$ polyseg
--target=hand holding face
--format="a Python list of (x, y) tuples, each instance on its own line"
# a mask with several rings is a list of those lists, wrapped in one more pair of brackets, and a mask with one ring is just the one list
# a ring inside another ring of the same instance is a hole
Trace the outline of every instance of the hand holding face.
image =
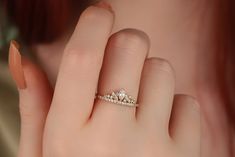
[[(111, 32), (114, 20), (114, 14), (105, 3), (100, 3), (99, 5), (90, 7), (84, 11), (70, 40), (66, 46), (53, 96), (53, 92), (43, 72), (36, 66), (26, 59), (22, 58), (22, 67), (19, 61), (20, 59), (16, 47), (12, 44), (10, 52), (10, 66), (13, 76), (18, 84), (20, 96), (20, 104), (22, 124), (20, 148), (18, 157), (139, 157), (200, 157), (200, 113), (198, 104), (194, 99), (189, 96), (183, 95), (174, 95), (175, 81), (174, 70), (167, 61), (157, 58), (152, 58), (146, 59), (150, 46), (150, 41), (147, 35), (143, 32), (133, 29), (128, 29), (122, 30), (112, 35)], [(95, 98), (97, 90), (99, 95), (108, 94), (123, 89), (137, 101), (139, 107), (129, 107), (120, 105), (107, 101)], [(23, 68), (23, 75), (19, 75), (19, 68)], [(18, 67), (18, 71), (14, 70)], [(25, 81), (22, 81), (23, 76)]]

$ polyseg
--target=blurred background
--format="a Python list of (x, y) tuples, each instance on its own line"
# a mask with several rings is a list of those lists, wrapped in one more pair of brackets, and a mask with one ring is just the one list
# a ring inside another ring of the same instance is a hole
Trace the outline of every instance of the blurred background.
[(5, 15), (4, 10), (2, 6), (1, 0), (0, 1), (0, 157), (15, 157), (17, 153), (19, 137), (19, 132), (20, 128), (19, 124), (20, 120), (19, 121), (18, 102), (18, 97), (17, 90), (13, 81), (10, 76), (10, 75), (7, 64), (8, 56), (9, 42), (13, 39), (17, 39), (19, 38), (17, 29), (9, 22)]
[[(26, 41), (19, 36), (19, 32), (17, 28), (9, 20), (6, 15), (6, 10), (4, 10), (3, 3), (4, 0), (0, 0), (0, 157), (16, 157), (18, 148), (19, 141), (20, 127), (20, 120), (18, 102), (18, 94), (17, 89), (14, 82), (11, 77), (8, 67), (8, 52), (10, 41), (14, 39), (15, 40), (20, 43), (21, 47), (21, 54), (23, 51), (23, 55), (28, 57), (32, 60), (36, 59), (35, 58), (34, 54), (28, 52), (32, 52), (28, 46), (25, 46)], [(96, 0), (80, 0), (83, 2), (77, 1), (73, 1), (77, 3), (73, 5), (76, 9), (75, 17), (80, 17), (76, 15), (80, 15), (81, 11), (85, 9), (89, 5), (98, 1)], [(60, 34), (53, 27), (53, 30), (47, 30), (52, 34), (54, 34), (50, 32), (54, 31), (55, 35), (52, 35), (52, 39), (53, 38), (57, 37), (56, 34)], [(9, 0), (9, 2), (22, 4), (17, 0)], [(36, 3), (42, 1), (40, 0), (36, 1), (32, 0), (27, 1), (29, 2)], [(64, 4), (62, 2), (59, 6), (64, 9)], [(25, 13), (26, 15), (30, 11), (34, 11), (31, 6), (31, 9)], [(36, 35), (40, 35), (41, 32), (36, 31)], [(59, 10), (62, 15), (65, 13), (63, 11)], [(62, 19), (61, 26), (65, 25), (64, 24)], [(42, 16), (41, 20), (44, 21), (44, 16)], [(16, 15), (23, 16), (23, 13)], [(28, 33), (33, 30), (25, 31)], [(53, 12), (51, 8), (48, 10)], [(52, 14), (54, 20), (54, 14)], [(54, 21), (48, 21), (51, 23)]]

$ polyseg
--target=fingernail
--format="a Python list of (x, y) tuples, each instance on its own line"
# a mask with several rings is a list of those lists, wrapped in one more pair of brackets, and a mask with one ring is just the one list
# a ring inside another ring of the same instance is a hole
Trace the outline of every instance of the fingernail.
[(19, 45), (16, 41), (12, 40), (10, 44), (9, 53), (9, 67), (11, 74), (13, 78), (16, 83), (17, 87), (20, 89), (26, 89), (27, 87), (25, 79), (24, 74), (22, 63), (22, 57), (19, 51)]
[(95, 6), (106, 9), (112, 12), (114, 12), (111, 5), (104, 1), (102, 1), (97, 3), (93, 6)]

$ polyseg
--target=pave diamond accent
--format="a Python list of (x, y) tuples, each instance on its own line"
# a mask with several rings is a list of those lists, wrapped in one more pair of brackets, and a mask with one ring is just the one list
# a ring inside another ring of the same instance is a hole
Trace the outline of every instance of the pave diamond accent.
[(136, 100), (131, 97), (132, 96), (127, 95), (125, 90), (123, 89), (120, 90), (116, 92), (112, 92), (111, 94), (107, 94), (102, 96), (101, 95), (97, 95), (97, 99), (98, 98), (102, 100), (108, 101), (116, 104), (130, 107), (138, 107), (137, 103), (136, 105)]

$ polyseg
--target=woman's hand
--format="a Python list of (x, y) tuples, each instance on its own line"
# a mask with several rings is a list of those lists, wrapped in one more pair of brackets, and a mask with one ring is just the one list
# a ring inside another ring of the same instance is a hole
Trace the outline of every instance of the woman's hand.
[[(25, 59), (22, 60), (24, 76), (26, 84), (25, 88), (19, 89), (20, 95), (20, 104), (22, 124), (19, 157), (163, 157), (200, 157), (200, 112), (198, 103), (191, 96), (179, 95), (174, 95), (174, 90), (175, 78), (173, 69), (168, 62), (162, 59), (154, 58), (146, 59), (150, 45), (150, 41), (146, 34), (140, 31), (132, 29), (121, 30), (110, 37), (114, 20), (114, 15), (107, 5), (102, 3), (98, 5), (90, 7), (84, 11), (71, 38), (66, 47), (60, 69), (53, 97), (52, 91), (46, 78), (42, 71)], [(121, 89), (124, 88), (128, 93), (138, 100), (139, 107), (126, 107), (118, 105), (95, 98), (97, 90), (99, 94), (104, 94)], [(12, 48), (10, 53), (13, 55), (18, 53)], [(14, 78), (18, 79), (15, 75), (15, 71), (11, 69)]]

